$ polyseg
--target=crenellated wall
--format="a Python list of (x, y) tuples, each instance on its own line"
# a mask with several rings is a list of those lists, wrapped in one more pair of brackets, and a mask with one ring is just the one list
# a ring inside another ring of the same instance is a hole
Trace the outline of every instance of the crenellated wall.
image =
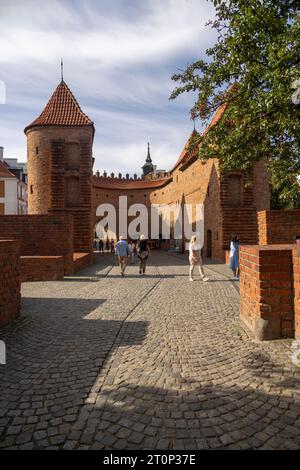
[[(213, 158), (204, 163), (194, 156), (191, 160), (182, 159), (182, 163), (177, 164), (171, 172), (163, 173), (160, 177), (152, 181), (148, 178), (141, 179), (137, 178), (116, 178), (114, 174), (110, 177), (96, 173), (93, 180), (93, 211), (95, 215), (97, 206), (103, 203), (112, 203), (116, 209), (118, 220), (119, 196), (127, 196), (128, 204), (143, 203), (150, 210), (151, 204), (204, 204), (204, 242), (203, 251), (204, 255), (224, 260), (226, 251), (229, 247), (232, 234), (238, 235), (242, 244), (258, 244), (257, 209), (262, 207), (269, 209), (269, 192), (268, 177), (265, 162), (259, 162), (254, 167), (250, 179), (246, 179), (242, 172), (235, 172), (220, 176), (218, 161)], [(119, 236), (119, 226), (116, 232)], [(96, 224), (96, 216), (93, 220)]]

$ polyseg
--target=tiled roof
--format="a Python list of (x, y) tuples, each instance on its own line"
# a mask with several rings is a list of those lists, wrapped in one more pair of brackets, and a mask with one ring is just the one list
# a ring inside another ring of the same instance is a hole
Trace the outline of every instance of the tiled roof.
[(195, 155), (203, 137), (208, 133), (210, 129), (218, 123), (221, 118), (227, 107), (227, 103), (225, 103), (217, 109), (217, 110), (210, 123), (206, 128), (201, 134), (198, 144), (196, 144), (190, 148), (189, 148), (192, 143), (193, 138), (198, 135), (199, 136), (198, 132), (194, 130), (190, 136), (174, 167), (172, 171), (178, 166), (186, 163), (189, 161), (194, 159)]
[(193, 138), (199, 135), (197, 131), (195, 130), (193, 130), (187, 142), (178, 159), (172, 170), (172, 171), (185, 160), (189, 153), (190, 155), (191, 151), (189, 148), (192, 142)]
[(7, 177), (16, 178), (15, 175), (12, 174), (8, 169), (6, 165), (2, 162), (0, 162), (0, 177)]
[(225, 103), (219, 107), (216, 112), (212, 119), (212, 120), (205, 130), (202, 132), (201, 137), (204, 137), (212, 127), (218, 123), (226, 109), (227, 109), (228, 104), (226, 103)]
[(129, 189), (127, 190), (138, 189), (149, 189), (161, 187), (168, 183), (172, 179), (169, 177), (165, 178), (161, 178), (154, 180), (140, 180), (122, 179), (106, 177), (95, 177), (94, 175), (93, 182), (94, 187), (106, 189), (116, 189), (120, 190), (125, 189), (123, 190)]
[[(113, 178), (107, 177), (108, 178), (100, 177), (94, 177), (93, 181), (94, 187), (97, 187), (105, 189), (117, 189), (121, 190), (141, 189), (149, 189), (161, 187), (168, 183), (173, 179), (169, 176), (167, 177), (154, 180), (133, 180)], [(198, 136), (199, 138), (199, 134), (195, 129), (191, 134), (184, 148), (171, 172), (175, 170), (179, 165), (183, 169), (195, 160), (198, 148), (202, 137), (206, 135), (210, 128), (217, 124), (222, 116), (227, 106), (226, 104), (219, 107), (210, 123), (200, 136), (199, 142), (196, 142), (194, 146), (190, 147), (194, 138)]]
[(62, 80), (52, 95), (46, 106), (38, 118), (37, 118), (25, 128), (24, 132), (35, 126), (46, 126), (50, 125), (67, 126), (93, 126), (93, 122), (89, 118), (81, 109), (76, 99), (69, 88), (63, 80)]

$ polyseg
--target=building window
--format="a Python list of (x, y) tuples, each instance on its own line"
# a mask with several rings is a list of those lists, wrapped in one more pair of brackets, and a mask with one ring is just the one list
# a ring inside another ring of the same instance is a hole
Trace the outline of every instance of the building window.
[(0, 181), (0, 197), (5, 197), (5, 181)]
[(4, 215), (5, 213), (5, 207), (4, 203), (0, 203), (0, 215)]
[(39, 153), (39, 148), (40, 147), (36, 146), (36, 155), (40, 154)]
[(30, 194), (33, 194), (33, 185), (30, 185)]

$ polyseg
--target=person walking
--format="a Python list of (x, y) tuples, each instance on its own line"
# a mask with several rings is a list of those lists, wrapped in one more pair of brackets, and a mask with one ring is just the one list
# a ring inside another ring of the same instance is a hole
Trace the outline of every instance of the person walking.
[(134, 264), (134, 245), (133, 241), (130, 241), (129, 245), (130, 255), (131, 264)]
[(105, 246), (106, 247), (106, 251), (109, 252), (110, 250), (110, 242), (108, 238), (107, 238)]
[(229, 266), (232, 271), (234, 276), (234, 280), (239, 280), (239, 249), (240, 243), (238, 238), (235, 234), (231, 239), (230, 248), (230, 257)]
[(99, 252), (102, 252), (103, 254), (104, 243), (102, 239), (100, 239), (99, 242)]
[(198, 245), (196, 236), (194, 235), (193, 235), (190, 241), (189, 246), (189, 263), (190, 261), (189, 279), (190, 281), (194, 281), (193, 277), (193, 273), (195, 266), (198, 266), (200, 275), (202, 279), (203, 283), (209, 280), (205, 275), (202, 262), (201, 251), (201, 247)]
[(111, 253), (114, 253), (115, 249), (115, 242), (113, 238), (112, 237), (110, 244)]
[(137, 248), (137, 251), (139, 259), (139, 274), (144, 276), (146, 268), (146, 263), (150, 253), (148, 241), (145, 237), (144, 235), (140, 235)]
[(130, 254), (130, 252), (129, 247), (127, 242), (124, 238), (123, 236), (120, 236), (119, 240), (116, 245), (115, 254), (115, 256), (117, 256), (121, 270), (121, 272), (122, 278), (125, 274), (125, 270), (127, 265), (127, 260)]

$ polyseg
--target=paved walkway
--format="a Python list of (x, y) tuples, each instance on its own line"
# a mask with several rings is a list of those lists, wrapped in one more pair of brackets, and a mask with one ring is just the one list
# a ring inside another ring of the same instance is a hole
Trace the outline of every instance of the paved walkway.
[(0, 368), (0, 448), (39, 449), (199, 449), (300, 448), (300, 370), (290, 362), (290, 341), (254, 343), (238, 319), (239, 302), (238, 293), (233, 284), (223, 275), (206, 267), (211, 282), (188, 282), (186, 260), (154, 251), (146, 277), (139, 278), (136, 266), (129, 266), (126, 277), (121, 279), (117, 266), (111, 266), (111, 255), (103, 255), (101, 264), (93, 265), (78, 275), (60, 282), (23, 283), (22, 317), (14, 324), (0, 330), (0, 337), (7, 342), (7, 365)]

